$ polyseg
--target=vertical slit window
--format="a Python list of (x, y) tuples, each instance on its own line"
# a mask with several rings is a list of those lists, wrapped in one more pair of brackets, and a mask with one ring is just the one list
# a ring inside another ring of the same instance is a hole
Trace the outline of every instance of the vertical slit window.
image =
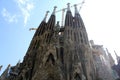
[(44, 38), (46, 41), (47, 34), (45, 34), (45, 38)]
[(41, 36), (43, 34), (45, 30), (45, 26), (44, 26), (41, 31)]
[(76, 34), (74, 32), (74, 39), (76, 42)]
[(40, 35), (42, 27), (40, 27), (38, 31), (39, 31), (38, 34), (39, 35)]
[(58, 48), (56, 46), (56, 55), (58, 59), (58, 55), (59, 53), (58, 52)]
[(79, 43), (79, 34), (77, 32), (77, 39)]
[(67, 35), (69, 40), (69, 29), (68, 31), (68, 34)]
[(50, 41), (49, 40), (49, 33), (46, 38), (46, 42)]
[(60, 54), (61, 62), (64, 63), (64, 57), (63, 59), (64, 53), (64, 48), (62, 47), (60, 47)]
[(81, 31), (80, 33), (81, 43), (83, 43), (83, 37)]
[(40, 48), (39, 47), (40, 41), (38, 41), (36, 45), (36, 49)]
[(37, 41), (37, 39), (33, 45), (33, 49), (35, 49)]
[(72, 39), (72, 29), (71, 31), (71, 41)]

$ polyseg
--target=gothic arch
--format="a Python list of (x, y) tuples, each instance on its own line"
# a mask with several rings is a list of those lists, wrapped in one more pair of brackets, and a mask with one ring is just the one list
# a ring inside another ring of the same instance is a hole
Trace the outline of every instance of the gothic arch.
[(55, 65), (55, 61), (54, 57), (52, 53), (51, 52), (48, 56), (47, 61), (46, 59), (46, 64), (49, 63), (53, 64), (54, 65)]
[(82, 80), (81, 76), (77, 73), (75, 73), (74, 80)]

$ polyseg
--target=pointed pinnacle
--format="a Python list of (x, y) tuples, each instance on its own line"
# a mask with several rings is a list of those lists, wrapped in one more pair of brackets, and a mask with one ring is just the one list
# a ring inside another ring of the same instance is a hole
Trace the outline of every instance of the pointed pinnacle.
[(2, 67), (1, 65), (0, 68), (0, 72), (2, 68)]
[(52, 15), (55, 15), (56, 10), (57, 6), (54, 6), (54, 9)]
[(70, 11), (70, 3), (67, 3), (67, 11)]
[(78, 13), (79, 13), (79, 12), (77, 8), (77, 4), (74, 5), (75, 9), (75, 14)]
[(8, 68), (11, 66), (9, 63)]
[(46, 11), (45, 17), (44, 17), (43, 21), (47, 22), (46, 21), (46, 19), (48, 15), (49, 11)]

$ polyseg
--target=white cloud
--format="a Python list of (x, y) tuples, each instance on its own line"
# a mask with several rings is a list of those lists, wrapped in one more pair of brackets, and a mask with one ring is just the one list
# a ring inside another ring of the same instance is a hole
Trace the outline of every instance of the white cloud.
[(30, 13), (31, 11), (34, 7), (33, 2), (32, 2), (29, 0), (16, 0), (17, 3), (19, 8), (21, 11), (24, 18), (24, 27), (26, 25), (29, 17), (30, 17)]
[(27, 6), (26, 7), (28, 11), (32, 10), (34, 6), (32, 5), (34, 4), (27, 4)]
[(10, 23), (19, 21), (17, 19), (17, 15), (12, 15), (8, 12), (6, 8), (3, 8), (2, 13), (1, 11), (3, 18), (4, 16), (4, 19)]

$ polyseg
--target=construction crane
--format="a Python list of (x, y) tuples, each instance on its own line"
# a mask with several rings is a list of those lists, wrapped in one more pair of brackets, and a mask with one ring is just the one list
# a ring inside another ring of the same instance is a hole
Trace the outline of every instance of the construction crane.
[[(55, 12), (57, 13), (62, 11), (62, 17), (61, 24), (61, 28), (63, 28), (63, 23), (64, 25), (63, 21), (64, 23), (64, 16), (65, 10), (68, 8), (65, 8), (61, 9)], [(76, 6), (81, 5), (79, 9), (79, 12), (85, 2), (85, 0), (83, 0), (81, 3), (75, 4)], [(32, 30), (37, 30), (37, 28), (30, 28), (29, 30), (31, 31)], [(47, 17), (48, 13), (46, 13), (45, 17)], [(71, 7), (71, 8), (75, 6), (73, 5), (69, 7)]]
[(37, 30), (37, 28), (30, 28), (29, 31), (33, 30)]
[[(81, 3), (75, 4), (76, 6), (81, 5), (80, 8), (82, 8), (82, 7), (85, 2), (85, 0), (83, 0)], [(64, 8), (62, 9), (61, 9), (57, 11), (56, 12), (56, 13), (67, 9), (68, 8)], [(75, 6), (73, 5), (69, 7), (71, 7), (71, 8)], [(80, 10), (80, 9), (79, 8), (79, 10)]]
[[(62, 8), (64, 9), (61, 9), (55, 12), (58, 13), (56, 12), (61, 12), (62, 10), (62, 18), (61, 23), (61, 27), (63, 27), (64, 17), (64, 13), (67, 8)], [(81, 5), (79, 9), (79, 12), (85, 2), (85, 0), (83, 0), (81, 3), (75, 4), (76, 6)], [(74, 5), (73, 5), (69, 7), (74, 7)]]
[(65, 8), (63, 9), (62, 10), (62, 18), (61, 23), (61, 27), (63, 27), (64, 17)]
[(85, 2), (85, 0), (83, 0), (79, 9), (79, 13), (82, 7)]

